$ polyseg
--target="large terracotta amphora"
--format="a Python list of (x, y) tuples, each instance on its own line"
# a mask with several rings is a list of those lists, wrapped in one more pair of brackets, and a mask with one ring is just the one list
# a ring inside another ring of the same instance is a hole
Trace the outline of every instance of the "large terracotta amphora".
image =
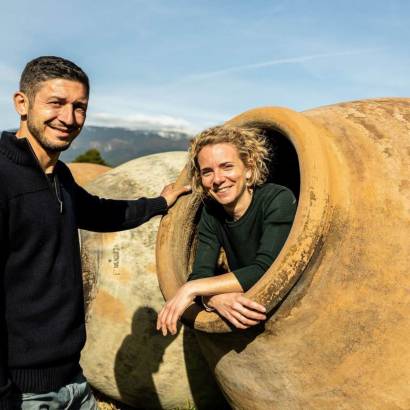
[[(264, 304), (269, 312), (269, 318), (263, 325), (244, 331), (234, 331), (215, 313), (191, 311), (184, 316), (194, 328), (204, 354), (232, 407), (236, 409), (299, 409), (303, 410), (332, 409), (410, 409), (410, 99), (388, 98), (336, 104), (299, 113), (285, 108), (260, 108), (251, 110), (228, 121), (228, 125), (261, 128), (276, 150), (273, 180), (290, 187), (299, 198), (297, 214), (290, 234), (279, 256), (259, 282), (247, 292), (247, 296)], [(180, 200), (174, 209), (162, 220), (157, 242), (157, 259), (160, 284), (166, 298), (170, 298), (186, 279), (195, 253), (195, 230), (200, 201), (192, 195)], [(187, 177), (184, 171), (179, 178), (179, 183), (187, 183)]]
[[(196, 409), (225, 408), (225, 402), (202, 355), (192, 330), (182, 328), (177, 335), (164, 337), (155, 328), (157, 315), (164, 302), (158, 286), (155, 262), (155, 243), (160, 217), (158, 216), (135, 229), (112, 233), (97, 233), (81, 231), (82, 258), (87, 316), (87, 343), (83, 351), (81, 363), (91, 384), (106, 395), (137, 408), (146, 409), (170, 409), (191, 407), (195, 404)], [(138, 158), (105, 173), (86, 186), (87, 190), (102, 197), (120, 199), (158, 196), (164, 185), (173, 181), (186, 161), (186, 152), (169, 152)]]

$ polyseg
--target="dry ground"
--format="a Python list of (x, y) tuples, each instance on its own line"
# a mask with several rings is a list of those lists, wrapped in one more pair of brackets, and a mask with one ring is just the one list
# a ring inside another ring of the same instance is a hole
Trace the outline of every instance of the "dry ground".
[[(93, 390), (95, 396), (97, 400), (100, 410), (134, 410), (134, 408), (114, 400), (104, 395), (96, 390)], [(196, 410), (194, 405), (189, 405), (186, 407), (172, 409), (175, 410)]]

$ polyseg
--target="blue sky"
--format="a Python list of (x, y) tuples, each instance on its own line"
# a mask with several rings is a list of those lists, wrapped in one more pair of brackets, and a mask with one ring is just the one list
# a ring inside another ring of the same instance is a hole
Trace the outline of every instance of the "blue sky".
[(289, 107), (298, 111), (348, 100), (386, 96), (410, 96), (410, 2), (406, 0), (345, 0), (341, 1), (303, 0), (274, 1), (262, 0), (190, 0), (117, 0), (81, 1), (22, 0), (1, 2), (0, 49), (0, 118), (3, 129), (17, 127), (18, 119), (12, 106), (11, 97), (18, 85), (19, 75), (27, 61), (40, 55), (59, 55), (72, 60), (82, 67), (90, 76), (92, 88), (87, 124), (137, 127), (146, 126), (180, 127), (196, 130), (222, 122), (250, 108), (269, 105)]

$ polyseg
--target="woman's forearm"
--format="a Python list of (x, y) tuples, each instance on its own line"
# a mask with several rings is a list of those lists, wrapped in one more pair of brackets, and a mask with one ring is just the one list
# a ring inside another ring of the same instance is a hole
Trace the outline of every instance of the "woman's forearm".
[(194, 297), (199, 296), (206, 296), (234, 292), (244, 292), (240, 284), (233, 273), (227, 273), (211, 277), (198, 279), (187, 282), (184, 286), (188, 287), (190, 292)]

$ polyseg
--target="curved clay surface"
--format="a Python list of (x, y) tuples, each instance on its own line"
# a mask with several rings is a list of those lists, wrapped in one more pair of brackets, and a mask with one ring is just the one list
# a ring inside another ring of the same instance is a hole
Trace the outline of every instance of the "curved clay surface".
[[(410, 99), (387, 98), (344, 103), (299, 113), (287, 109), (271, 107), (252, 110), (232, 119), (227, 123), (242, 126), (256, 126), (266, 131), (268, 137), (284, 136), (295, 147), (300, 171), (300, 194), (297, 215), (289, 237), (280, 255), (262, 279), (248, 292), (248, 296), (265, 304), (269, 311), (269, 318), (263, 325), (244, 332), (232, 331), (215, 313), (191, 312), (185, 318), (196, 328), (201, 347), (231, 405), (238, 409), (410, 409), (410, 391), (407, 384), (410, 379), (410, 349), (408, 343), (410, 336), (410, 251)], [(196, 212), (200, 203), (191, 196), (183, 199), (162, 221), (157, 241), (158, 274), (165, 298), (170, 298), (185, 279), (194, 253)], [(186, 183), (186, 175), (182, 172), (179, 183)]]
[(79, 185), (84, 186), (91, 182), (99, 176), (104, 173), (111, 169), (110, 167), (98, 164), (86, 163), (70, 163), (66, 165), (68, 166), (75, 180)]
[[(167, 409), (186, 407), (188, 403), (195, 404), (197, 408), (224, 408), (224, 400), (201, 353), (193, 331), (181, 328), (178, 335), (164, 337), (155, 330), (157, 314), (164, 302), (157, 281), (154, 250), (156, 234), (160, 219), (159, 215), (138, 228), (121, 232), (103, 234), (81, 231), (83, 269), (87, 315), (87, 343), (83, 351), (81, 363), (91, 384), (107, 395), (137, 408), (152, 409), (162, 408)], [(121, 199), (145, 196), (150, 197), (158, 196), (163, 186), (175, 179), (186, 160), (186, 152), (169, 152), (138, 158), (103, 174), (87, 187), (89, 191), (100, 196)]]

